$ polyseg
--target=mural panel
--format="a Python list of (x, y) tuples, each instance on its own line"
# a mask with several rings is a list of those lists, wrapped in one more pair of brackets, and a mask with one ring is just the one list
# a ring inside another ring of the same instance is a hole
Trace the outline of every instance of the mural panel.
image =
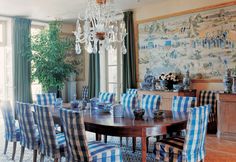
[(189, 69), (192, 79), (222, 79), (226, 68), (234, 68), (236, 65), (236, 6), (230, 6), (232, 7), (227, 7), (211, 10), (190, 14), (168, 18), (140, 24), (138, 26), (138, 50), (139, 54), (138, 58), (139, 68), (139, 80), (143, 80), (146, 71), (148, 71), (154, 75), (157, 76), (163, 73), (171, 72), (182, 73)]

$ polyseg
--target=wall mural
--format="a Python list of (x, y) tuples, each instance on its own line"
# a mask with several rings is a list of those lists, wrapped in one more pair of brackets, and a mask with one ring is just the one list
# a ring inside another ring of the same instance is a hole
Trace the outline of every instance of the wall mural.
[(168, 18), (140, 24), (138, 26), (138, 34), (139, 38), (138, 43), (139, 43), (138, 48), (139, 55), (138, 59), (139, 67), (139, 80), (143, 80), (146, 71), (156, 76), (160, 75), (162, 73), (172, 72), (181, 73), (185, 73), (186, 70), (190, 70), (191, 78), (196, 79), (221, 79), (225, 72), (225, 68), (232, 68), (236, 66), (236, 6), (230, 6), (232, 7), (227, 7), (211, 10), (190, 14)]

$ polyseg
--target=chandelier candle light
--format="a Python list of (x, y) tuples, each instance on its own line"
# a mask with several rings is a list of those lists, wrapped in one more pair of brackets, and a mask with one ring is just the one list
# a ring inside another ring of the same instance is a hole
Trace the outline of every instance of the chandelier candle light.
[(75, 49), (77, 54), (81, 54), (81, 43), (85, 44), (85, 48), (88, 53), (101, 53), (98, 49), (98, 44), (99, 47), (104, 46), (106, 50), (110, 50), (116, 48), (118, 43), (122, 44), (122, 48), (121, 52), (126, 55), (127, 51), (124, 42), (124, 38), (127, 36), (124, 20), (123, 21), (124, 16), (122, 11), (117, 9), (114, 5), (113, 0), (88, 0), (88, 6), (86, 9), (85, 16), (79, 15), (76, 25), (76, 30), (74, 34), (76, 37), (76, 42)]

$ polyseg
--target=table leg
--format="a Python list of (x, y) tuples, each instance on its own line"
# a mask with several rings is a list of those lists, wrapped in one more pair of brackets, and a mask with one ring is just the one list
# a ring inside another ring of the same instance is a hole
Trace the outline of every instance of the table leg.
[(101, 141), (101, 134), (97, 134), (96, 132), (96, 141)]
[(146, 137), (144, 136), (142, 136), (142, 162), (146, 162), (147, 146), (146, 148), (147, 145), (146, 144)]

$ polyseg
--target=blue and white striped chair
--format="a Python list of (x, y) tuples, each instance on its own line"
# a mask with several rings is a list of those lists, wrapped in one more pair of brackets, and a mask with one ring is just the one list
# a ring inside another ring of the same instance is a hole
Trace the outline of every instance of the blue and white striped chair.
[(4, 154), (6, 154), (8, 145), (8, 142), (13, 142), (13, 147), (12, 160), (14, 160), (15, 156), (16, 149), (17, 143), (17, 141), (20, 141), (20, 130), (17, 124), (16, 123), (15, 118), (14, 118), (12, 109), (11, 105), (9, 101), (4, 101), (2, 102), (1, 103), (1, 109), (3, 116), (5, 130), (4, 135), (5, 139), (5, 143)]
[(137, 94), (138, 93), (137, 89), (130, 89), (132, 88), (126, 90), (128, 91), (125, 93), (130, 94)]
[[(138, 99), (136, 94), (130, 94), (124, 93), (123, 95), (122, 93), (121, 100), (121, 104), (123, 108), (123, 113), (124, 117), (134, 118), (134, 114), (133, 112), (136, 107), (137, 107), (138, 103)], [(135, 136), (134, 138), (133, 136), (133, 150), (135, 153), (136, 140)], [(120, 144), (122, 147), (122, 137), (120, 137)], [(128, 144), (128, 136), (126, 139), (126, 143)]]
[(60, 133), (56, 134), (56, 132), (54, 128), (54, 122), (50, 109), (50, 107), (38, 105), (34, 105), (36, 119), (38, 126), (40, 138), (40, 147), (41, 159), (43, 160), (45, 155), (46, 156), (49, 157), (54, 158), (54, 161), (58, 161), (62, 156), (65, 156), (66, 147), (65, 136), (64, 138), (64, 133)]
[(143, 95), (142, 98), (142, 103), (141, 101), (142, 105), (141, 103), (142, 106), (141, 106), (144, 110), (145, 108), (145, 116), (153, 118), (154, 117), (153, 112), (155, 110), (159, 110), (160, 106), (161, 98), (161, 96), (157, 95)]
[[(196, 97), (180, 96), (174, 96), (172, 100), (172, 107), (173, 117), (177, 119), (185, 118), (185, 116), (180, 116), (183, 115), (186, 113), (180, 113), (182, 112), (186, 112), (192, 108), (196, 106), (197, 106), (197, 99)], [(171, 133), (172, 136), (178, 134), (176, 133), (181, 133), (182, 136), (185, 136), (186, 134), (186, 130), (182, 130), (181, 132), (173, 132)], [(170, 134), (167, 135), (169, 138)]]
[(212, 91), (202, 90), (201, 92), (200, 90), (199, 97), (199, 103), (200, 107), (202, 105), (210, 104), (211, 106), (211, 112), (209, 114), (208, 129), (208, 133), (213, 133), (214, 135), (217, 131), (217, 98), (216, 100), (217, 96), (217, 93), (220, 93), (216, 91)]
[(103, 102), (110, 103), (114, 103), (115, 97), (115, 93), (104, 92), (100, 92), (99, 95), (99, 102), (105, 103)]
[(56, 100), (56, 94), (54, 93), (46, 93), (42, 94), (37, 94), (36, 97), (36, 103), (39, 105), (54, 105), (54, 104)]
[(83, 86), (82, 91), (82, 99), (88, 99), (89, 98), (88, 94), (89, 95), (88, 91), (89, 93), (88, 88), (88, 86)]
[[(153, 118), (154, 116), (154, 115), (153, 111), (155, 110), (159, 110), (160, 106), (161, 98), (161, 96), (157, 95), (143, 95), (142, 98), (141, 102), (141, 106), (144, 110), (145, 108), (145, 112), (144, 116), (147, 117)], [(148, 151), (149, 141), (149, 137), (147, 137), (146, 141), (147, 149), (147, 153)]]
[(122, 161), (122, 157), (121, 150), (115, 146), (110, 145), (102, 143), (97, 141), (93, 141), (87, 142), (86, 134), (85, 129), (83, 117), (79, 112), (74, 111), (66, 109), (60, 109), (60, 114), (61, 122), (63, 126), (64, 129), (66, 142), (68, 147), (67, 150), (67, 160), (70, 162), (81, 161), (86, 162), (90, 161), (95, 162), (100, 162), (104, 161), (109, 162), (118, 162)]
[(16, 102), (16, 109), (19, 123), (21, 132), (21, 138), (20, 142), (21, 146), (21, 151), (20, 162), (24, 161), (23, 160), (24, 152), (25, 148), (32, 150), (33, 150), (33, 161), (36, 162), (37, 160), (37, 151), (39, 148), (39, 138), (38, 129), (35, 123), (31, 106), (31, 104)]
[(206, 106), (202, 106), (193, 108), (189, 111), (189, 113), (186, 131), (187, 129), (187, 132), (185, 138), (179, 137), (175, 137), (162, 140), (156, 143), (154, 153), (156, 153), (156, 159), (162, 161), (171, 162), (175, 161), (176, 162), (183, 162), (187, 161), (192, 162), (202, 161), (204, 158), (206, 154), (205, 147), (205, 140), (207, 127), (208, 117), (210, 109), (210, 105), (204, 105)]
[(197, 98), (195, 97), (179, 96), (174, 96), (172, 100), (172, 111), (183, 112), (187, 112), (189, 107), (190, 108), (191, 108), (196, 106), (197, 102)]
[(123, 107), (124, 116), (129, 117), (134, 117), (134, 113), (133, 112), (135, 108), (136, 108), (138, 103), (138, 99), (136, 94), (126, 94), (128, 93), (124, 94), (121, 97), (121, 103)]

